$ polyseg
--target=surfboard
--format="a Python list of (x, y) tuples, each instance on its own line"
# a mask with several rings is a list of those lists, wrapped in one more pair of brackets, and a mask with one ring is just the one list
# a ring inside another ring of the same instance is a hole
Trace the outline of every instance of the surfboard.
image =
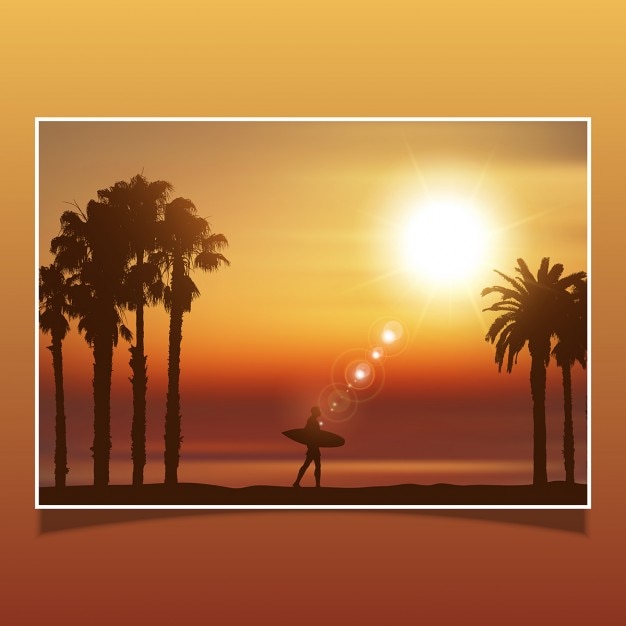
[(332, 432), (323, 430), (315, 431), (304, 428), (298, 428), (281, 432), (288, 438), (305, 445), (315, 445), (319, 447), (339, 447), (344, 445), (345, 441), (342, 437)]

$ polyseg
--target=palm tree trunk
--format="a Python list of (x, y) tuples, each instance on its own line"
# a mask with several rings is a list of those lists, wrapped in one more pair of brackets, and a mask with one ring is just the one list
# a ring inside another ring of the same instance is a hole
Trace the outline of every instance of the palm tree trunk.
[(564, 424), (563, 447), (564, 462), (566, 477), (566, 483), (573, 485), (575, 481), (574, 474), (575, 461), (574, 460), (574, 439), (572, 409), (572, 396), (571, 367), (569, 363), (564, 363), (562, 368), (564, 399)]
[[(136, 346), (130, 348), (131, 357), (130, 364), (133, 374), (131, 378), (133, 397), (133, 415), (131, 431), (131, 455), (133, 463), (133, 486), (141, 486), (143, 482), (143, 474), (146, 461), (146, 406), (147, 372), (146, 362), (147, 358), (144, 354), (144, 317), (143, 294), (143, 283), (137, 289), (136, 316)], [(143, 250), (137, 253), (138, 277), (142, 276), (141, 267), (143, 263)]]
[(539, 355), (531, 348), (531, 365), (530, 378), (531, 392), (533, 403), (533, 486), (547, 486), (546, 426), (545, 411), (546, 376), (546, 371), (545, 362), (541, 354)]
[(93, 444), (94, 474), (94, 486), (99, 487), (109, 485), (109, 465), (111, 444), (110, 427), (110, 399), (112, 368), (113, 343), (111, 335), (105, 332), (95, 337), (93, 342), (94, 362), (94, 439)]
[(52, 344), (49, 348), (52, 354), (55, 389), (55, 403), (56, 407), (55, 426), (55, 451), (54, 455), (55, 473), (55, 487), (62, 488), (66, 486), (66, 474), (68, 473), (67, 462), (66, 419), (64, 412), (64, 391), (63, 376), (62, 343), (53, 331), (52, 336)]
[(165, 469), (165, 484), (173, 485), (178, 483), (177, 472), (179, 462), (181, 438), (180, 393), (179, 385), (180, 375), (180, 356), (182, 336), (183, 310), (177, 292), (178, 283), (183, 274), (184, 270), (182, 259), (176, 259), (173, 266), (171, 288), (171, 306), (169, 336), (168, 384), (165, 425), (165, 451), (164, 455)]

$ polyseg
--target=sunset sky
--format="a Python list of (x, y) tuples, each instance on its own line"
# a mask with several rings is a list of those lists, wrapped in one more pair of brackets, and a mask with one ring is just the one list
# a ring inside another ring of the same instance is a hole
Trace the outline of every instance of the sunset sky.
[[(408, 483), (532, 483), (532, 406), (529, 382), (530, 359), (525, 351), (511, 374), (498, 373), (493, 346), (483, 339), (495, 314), (482, 312), (497, 296), (480, 297), (483, 287), (503, 283), (494, 268), (513, 276), (518, 256), (535, 272), (543, 256), (565, 265), (565, 274), (587, 269), (587, 124), (583, 121), (158, 121), (41, 121), (39, 127), (39, 266), (51, 263), (49, 244), (59, 230), (59, 216), (75, 200), (83, 209), (99, 190), (143, 172), (148, 180), (167, 180), (175, 186), (172, 196), (190, 198), (215, 231), (228, 237), (230, 266), (208, 276), (198, 271), (193, 276), (202, 294), (184, 320), (181, 365), (182, 442), (179, 481), (233, 485), (292, 484), (306, 449), (281, 435), (282, 430), (304, 426), (311, 405), (322, 405), (324, 427), (345, 437), (345, 447), (323, 451), (322, 485), (339, 486)], [(63, 345), (68, 443), (68, 485), (92, 482), (92, 352), (74, 325)], [(146, 353), (148, 357), (148, 461), (145, 482), (162, 482), (168, 314), (156, 306), (146, 311)], [(113, 378), (111, 483), (131, 483), (130, 430), (132, 410), (128, 345), (121, 341), (115, 352)], [(53, 484), (54, 388), (48, 336), (39, 336), (40, 485)], [(552, 361), (547, 372), (548, 480), (564, 480), (562, 453), (563, 403), (560, 371)], [(388, 352), (382, 364), (371, 368), (375, 379), (339, 417), (329, 412), (329, 385), (346, 382), (346, 371), (367, 360), (366, 351), (379, 346)], [(586, 480), (586, 373), (577, 365), (573, 368), (577, 482)], [(133, 313), (126, 313), (126, 324), (134, 329)], [(311, 470), (302, 485), (314, 484)]]

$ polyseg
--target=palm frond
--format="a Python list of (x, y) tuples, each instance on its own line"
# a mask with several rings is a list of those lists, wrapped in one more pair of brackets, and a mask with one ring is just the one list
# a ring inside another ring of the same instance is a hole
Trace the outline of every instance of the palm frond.
[(51, 334), (62, 340), (66, 337), (70, 329), (70, 326), (68, 321), (60, 312), (49, 309), (45, 309), (39, 312), (39, 324), (40, 328), (44, 334)]
[(71, 235), (61, 234), (51, 240), (50, 252), (55, 255), (55, 263), (60, 269), (71, 271), (79, 270), (87, 258), (89, 253), (89, 249), (85, 240)]
[(200, 291), (189, 275), (186, 275), (181, 277), (174, 296), (177, 300), (179, 304), (185, 312), (191, 311), (191, 305), (193, 300), (200, 296)]
[(149, 304), (155, 304), (163, 301), (164, 297), (165, 283), (160, 279), (152, 282), (147, 285), (146, 294), (146, 299)]
[(194, 266), (208, 272), (216, 271), (222, 264), (229, 266), (230, 264), (229, 260), (220, 253), (204, 251), (196, 256), (194, 260)]
[(92, 315), (88, 314), (84, 314), (79, 320), (78, 325), (78, 331), (85, 334), (84, 335), (85, 340), (91, 347), (93, 344), (96, 333), (97, 327), (92, 318)]
[(495, 339), (505, 327), (508, 324), (515, 320), (515, 314), (514, 312), (508, 313), (497, 318), (492, 324), (488, 330), (486, 335), (484, 339), (493, 343)]
[(506, 301), (501, 301), (495, 303), (489, 307), (482, 309), (483, 312), (489, 311), (498, 312), (506, 312), (510, 311), (515, 312), (519, 312), (521, 308), (519, 304), (514, 302)]
[(493, 270), (511, 285), (521, 294), (526, 294), (526, 288), (523, 282), (522, 282), (516, 278), (511, 277), (498, 270)]
[(133, 338), (133, 333), (126, 325), (122, 324), (119, 327), (120, 336), (126, 341), (130, 343), (131, 342)]
[(63, 212), (60, 218), (61, 226), (62, 231), (77, 236), (85, 235), (87, 228), (87, 215), (79, 209), (80, 213), (73, 211), (67, 210)]
[(517, 270), (520, 273), (525, 284), (530, 283), (536, 282), (535, 278), (529, 269), (527, 264), (522, 258), (518, 258), (517, 261), (518, 265)]
[(549, 257), (543, 257), (540, 263), (540, 266), (537, 273), (537, 282), (543, 283), (547, 282), (548, 271), (549, 267)]
[(506, 353), (509, 348), (509, 338), (514, 329), (510, 326), (505, 327), (498, 338), (498, 340), (495, 344), (495, 350), (494, 361), (497, 363), (499, 372), (501, 371), (504, 360)]
[(559, 289), (565, 290), (571, 287), (576, 287), (579, 291), (586, 288), (586, 279), (587, 275), (585, 271), (581, 271), (569, 275), (559, 280), (557, 284)]
[(177, 197), (168, 203), (166, 207), (166, 213), (175, 214), (188, 214), (192, 213), (195, 214), (196, 210), (195, 204), (191, 200), (181, 197)]
[(556, 283), (558, 281), (564, 270), (564, 266), (558, 262), (550, 269), (546, 276), (546, 282), (550, 284)]
[(172, 291), (170, 285), (164, 286), (162, 294), (164, 306), (167, 312), (171, 311), (172, 301)]
[(520, 302), (520, 293), (514, 290), (505, 287), (499, 286), (493, 286), (485, 288), (481, 291), (481, 296), (483, 297), (492, 293), (497, 293), (506, 299)]
[(203, 250), (212, 252), (221, 250), (228, 246), (228, 240), (223, 234), (219, 233), (211, 233), (203, 240), (202, 244)]

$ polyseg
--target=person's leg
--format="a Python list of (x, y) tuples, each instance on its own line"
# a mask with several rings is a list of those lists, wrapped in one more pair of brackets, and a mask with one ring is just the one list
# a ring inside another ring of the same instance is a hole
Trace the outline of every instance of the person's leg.
[(321, 460), (320, 456), (318, 456), (314, 459), (315, 461), (315, 466), (314, 473), (316, 485), (316, 487), (320, 487), (321, 475)]
[(300, 486), (300, 482), (310, 464), (312, 460), (308, 455), (305, 460), (298, 473), (296, 481), (293, 484), (294, 487), (298, 487)]

